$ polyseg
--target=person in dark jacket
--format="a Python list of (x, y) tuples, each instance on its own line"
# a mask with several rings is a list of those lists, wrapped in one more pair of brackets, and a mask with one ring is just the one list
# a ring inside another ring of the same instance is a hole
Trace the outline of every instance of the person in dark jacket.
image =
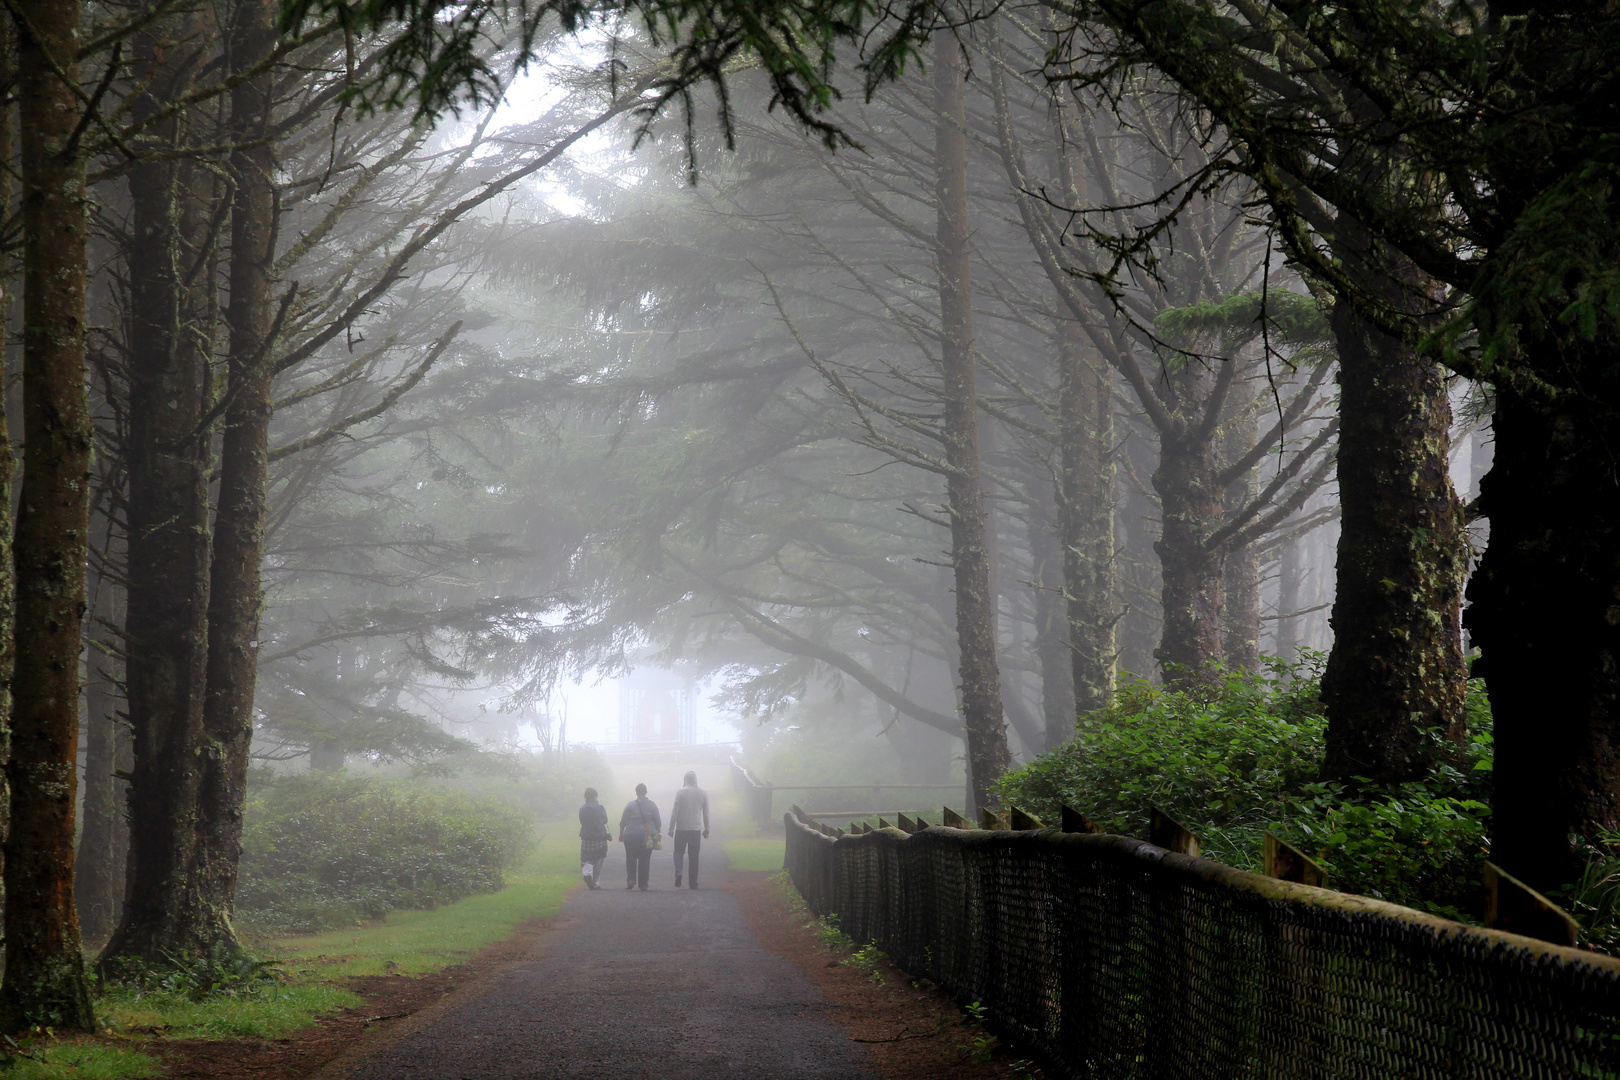
[(627, 864), (627, 890), (638, 886), (643, 892), (649, 889), (650, 859), (661, 830), (662, 822), (658, 808), (646, 795), (648, 790), (646, 784), (638, 784), (635, 789), (637, 798), (626, 805), (621, 815), (620, 839), (625, 845)]
[(599, 803), (596, 789), (587, 787), (583, 793), (585, 801), (578, 811), (580, 828), (582, 876), (587, 886), (593, 890), (598, 888), (601, 867), (606, 855), (611, 836), (608, 826), (607, 809)]

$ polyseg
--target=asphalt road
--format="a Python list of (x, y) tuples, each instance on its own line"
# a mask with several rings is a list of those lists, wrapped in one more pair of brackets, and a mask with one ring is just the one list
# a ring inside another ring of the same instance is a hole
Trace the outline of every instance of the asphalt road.
[[(673, 889), (671, 856), (667, 849), (653, 854), (651, 890), (624, 890), (623, 846), (612, 845), (599, 891), (575, 890), (532, 960), (507, 968), (484, 993), (398, 1040), (349, 1074), (355, 1080), (574, 1080), (730, 1080), (872, 1080), (864, 1050), (826, 1015), (828, 1007), (814, 986), (789, 962), (767, 951), (753, 936), (736, 901), (722, 888)], [(702, 878), (713, 886), (724, 879), (723, 847), (711, 841), (702, 851)]]

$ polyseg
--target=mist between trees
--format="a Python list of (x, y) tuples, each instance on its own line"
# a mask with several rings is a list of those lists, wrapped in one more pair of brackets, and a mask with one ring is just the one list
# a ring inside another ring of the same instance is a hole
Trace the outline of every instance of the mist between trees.
[[(1559, 228), (1590, 209), (1558, 170), (1506, 179), (1503, 129), (1434, 116), (1478, 90), (1418, 44), (1511, 51), (1505, 30), (1410, 13), (1410, 78), (1393, 98), (1364, 72), (1354, 34), (1325, 46), (1240, 5), (1207, 51), (1121, 0), (887, 11), (866, 3), (290, 3), (282, 17), (261, 2), (66, 5), (18, 0), (4, 24), (7, 289), (19, 486), (3, 595), (11, 701), (4, 1025), (93, 1026), (79, 928), (104, 969), (238, 950), (234, 902), (248, 788), (278, 773), (510, 764), (529, 717), (552, 752), (551, 706), (562, 684), (664, 665), (706, 682), (773, 779), (956, 783), (969, 812), (1019, 790), (1054, 799), (1061, 777), (1118, 777), (1087, 757), (1086, 736), (1176, 716), (1141, 680), (1186, 703), (1266, 694), (1265, 670), (1288, 670), (1287, 708), (1266, 720), (1295, 794), (1343, 809), (1452, 768), (1490, 769), (1467, 666), (1477, 643), (1509, 771), (1458, 781), (1456, 799), (1478, 808), (1457, 851), (1494, 857), (1545, 891), (1571, 883), (1615, 821), (1613, 472), (1601, 468), (1613, 312), (1567, 268), (1535, 311), (1496, 257), (1531, 206)], [(1537, 679), (1558, 681), (1562, 726), (1539, 741)], [(1513, 417), (1511, 467), (1490, 468), (1505, 409)], [(1604, 113), (1557, 144), (1580, 162)], [(1463, 588), (1483, 551), (1471, 625), (1464, 641)], [(1384, 0), (1356, 0), (1345, 19), (1376, 16)]]

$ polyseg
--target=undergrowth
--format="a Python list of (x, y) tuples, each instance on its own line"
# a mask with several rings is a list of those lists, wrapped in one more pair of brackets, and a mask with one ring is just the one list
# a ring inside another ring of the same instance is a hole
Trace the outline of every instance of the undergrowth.
[(1481, 865), (1489, 850), (1489, 799), (1493, 754), (1491, 716), (1481, 683), (1470, 683), (1466, 745), (1439, 744), (1436, 765), (1419, 781), (1386, 787), (1367, 783), (1354, 787), (1316, 780), (1327, 726), (1317, 691), (1324, 655), (1307, 652), (1299, 662), (1267, 661), (1261, 674), (1225, 671), (1213, 685), (1177, 691), (1137, 681), (1122, 686), (1112, 707), (1090, 715), (1078, 728), (1077, 738), (1002, 778), (1001, 798), (1053, 823), (1065, 802), (1113, 833), (1147, 836), (1151, 806), (1157, 805), (1197, 834), (1205, 856), (1238, 868), (1258, 870), (1263, 833), (1269, 829), (1313, 855), (1329, 873), (1334, 887), (1459, 919), (1477, 915)]
[(531, 821), (505, 801), (409, 782), (336, 774), (299, 774), (259, 785), (246, 809), (237, 908), (241, 920), (256, 932), (267, 934), (306, 932), (359, 923), (395, 909), (431, 909), (479, 893), (495, 893), (503, 887), (505, 870), (528, 849), (532, 835)]

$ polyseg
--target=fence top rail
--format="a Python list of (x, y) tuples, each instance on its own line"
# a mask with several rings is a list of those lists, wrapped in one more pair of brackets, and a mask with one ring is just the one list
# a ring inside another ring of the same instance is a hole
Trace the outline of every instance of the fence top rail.
[(877, 783), (861, 784), (781, 784), (769, 783), (763, 786), (768, 786), (777, 791), (848, 791), (897, 790), (958, 791), (962, 785), (958, 783), (926, 784)]
[(1190, 884), (1251, 895), (1264, 901), (1392, 922), (1433, 934), (1438, 941), (1473, 942), (1489, 951), (1510, 950), (1531, 961), (1561, 967), (1579, 967), (1605, 981), (1620, 982), (1620, 958), (1577, 948), (1550, 943), (1501, 930), (1473, 926), (1373, 898), (1308, 885), (1286, 882), (1198, 857), (1171, 852), (1142, 840), (1108, 833), (1065, 833), (1051, 829), (1020, 831), (966, 830), (934, 825), (910, 835), (894, 827), (838, 837), (824, 835), (789, 812), (783, 816), (787, 827), (811, 842), (857, 846), (899, 843), (942, 844), (966, 847), (992, 847), (1073, 848), (1122, 861), (1156, 866)]

